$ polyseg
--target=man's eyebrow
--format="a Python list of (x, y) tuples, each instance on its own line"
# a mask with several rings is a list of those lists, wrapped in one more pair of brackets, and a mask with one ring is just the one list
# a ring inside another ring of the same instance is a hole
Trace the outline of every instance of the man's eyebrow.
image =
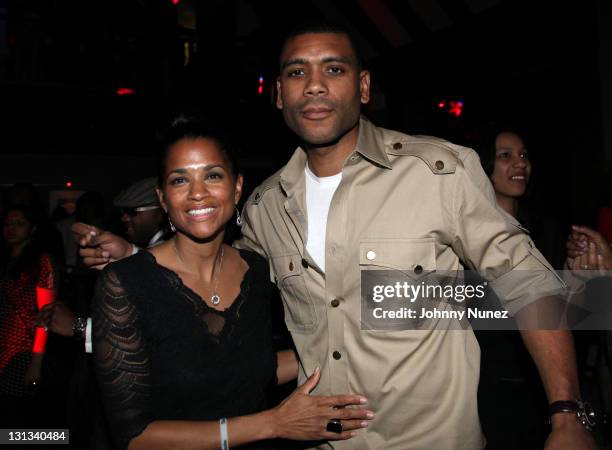
[(329, 57), (322, 58), (324, 63), (335, 62), (346, 64), (350, 64), (354, 62), (351, 58), (336, 56), (331, 56)]
[(300, 58), (293, 58), (295, 59), (290, 59), (282, 63), (281, 68), (282, 69), (284, 69), (289, 66), (294, 65), (302, 65), (307, 63), (308, 62), (304, 59)]
[[(351, 58), (336, 56), (330, 56), (322, 58), (322, 63), (338, 62), (336, 63), (350, 64), (354, 62)], [(281, 70), (282, 70), (289, 66), (294, 65), (304, 65), (308, 64), (308, 60), (301, 58), (295, 58), (285, 61), (281, 66)]]

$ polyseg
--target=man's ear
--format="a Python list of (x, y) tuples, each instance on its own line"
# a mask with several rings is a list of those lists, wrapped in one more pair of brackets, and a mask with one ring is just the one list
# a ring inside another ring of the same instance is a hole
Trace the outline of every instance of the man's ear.
[(283, 108), (283, 104), (282, 100), (281, 95), (282, 84), (279, 76), (276, 81), (276, 88), (277, 92), (276, 99), (276, 106), (277, 108), (282, 110)]
[(370, 101), (370, 72), (367, 70), (362, 70), (360, 73), (360, 89), (361, 103), (366, 104)]

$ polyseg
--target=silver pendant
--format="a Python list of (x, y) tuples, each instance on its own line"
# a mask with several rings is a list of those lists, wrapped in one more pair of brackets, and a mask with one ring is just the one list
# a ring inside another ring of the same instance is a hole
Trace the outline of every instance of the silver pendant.
[(220, 296), (216, 294), (214, 294), (211, 298), (211, 303), (214, 305), (219, 305), (220, 301)]

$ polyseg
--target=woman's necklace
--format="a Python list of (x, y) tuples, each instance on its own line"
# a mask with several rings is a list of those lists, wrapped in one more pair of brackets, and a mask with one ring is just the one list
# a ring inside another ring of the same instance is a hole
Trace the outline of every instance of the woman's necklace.
[[(215, 275), (220, 275), (222, 268), (224, 252), (224, 246), (225, 245), (221, 244), (221, 250), (219, 259), (219, 268), (218, 273), (216, 269), (217, 263), (217, 258), (215, 261), (215, 265), (213, 268), (212, 281), (213, 287), (212, 294), (213, 294), (210, 298), (211, 303), (216, 306), (220, 304), (221, 300), (220, 296), (217, 290), (219, 281), (219, 277)], [(183, 265), (186, 270), (187, 266), (180, 255), (180, 254), (176, 245), (176, 241), (173, 239), (172, 241), (175, 252), (182, 265)]]

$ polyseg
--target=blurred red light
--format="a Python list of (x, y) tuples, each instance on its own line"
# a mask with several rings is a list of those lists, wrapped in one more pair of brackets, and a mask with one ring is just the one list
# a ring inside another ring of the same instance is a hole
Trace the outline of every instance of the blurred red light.
[(116, 90), (116, 94), (119, 95), (133, 95), (135, 92), (135, 90), (130, 88), (119, 88)]
[(66, 187), (71, 188), (73, 185), (74, 184), (70, 181), (69, 181), (65, 183)]

